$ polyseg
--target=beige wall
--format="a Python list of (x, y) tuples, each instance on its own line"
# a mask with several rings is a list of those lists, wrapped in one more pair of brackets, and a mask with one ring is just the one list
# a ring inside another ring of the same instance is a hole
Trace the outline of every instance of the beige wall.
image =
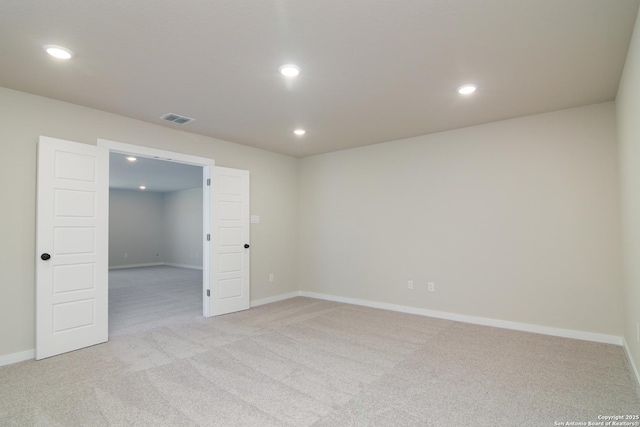
[(640, 370), (640, 344), (637, 340), (636, 333), (637, 326), (640, 321), (640, 24), (640, 11), (616, 99), (616, 110), (618, 138), (620, 149), (621, 188), (622, 210), (623, 246), (624, 308), (625, 315), (624, 328), (624, 336), (636, 368)]
[(166, 263), (174, 265), (202, 268), (203, 264), (202, 256), (203, 238), (203, 191), (201, 187), (187, 190), (164, 193), (163, 211), (164, 215), (163, 226), (163, 246)]
[[(36, 143), (40, 134), (94, 145), (98, 138), (213, 158), (217, 165), (251, 170), (251, 212), (260, 216), (261, 224), (252, 224), (252, 300), (303, 290), (477, 316), (621, 336), (623, 330), (619, 191), (614, 104), (607, 103), (489, 124), (302, 159), (296, 159), (45, 98), (0, 88), (0, 157), (5, 161), (0, 171), (2, 205), (0, 227), (0, 349), (0, 356), (34, 348), (34, 274)], [(637, 177), (638, 126), (632, 118), (638, 115), (638, 73), (627, 71), (617, 103), (620, 132), (628, 131), (622, 157), (625, 204), (627, 259), (640, 255), (640, 236), (632, 221), (638, 222)], [(626, 283), (627, 341), (631, 341), (630, 325), (638, 315), (638, 269), (629, 264)], [(635, 38), (627, 69), (638, 62), (638, 42)], [(436, 293), (426, 292), (426, 281), (436, 282)], [(416, 290), (408, 292), (405, 281), (415, 280)], [(275, 273), (276, 282), (268, 283), (268, 273)]]
[[(620, 336), (622, 332), (618, 171), (614, 103), (605, 103), (304, 158), (300, 162), (300, 281), (302, 290), (481, 317)], [(427, 281), (436, 283), (436, 293), (427, 292)], [(407, 280), (415, 281), (415, 290), (407, 290)]]
[(109, 267), (146, 264), (164, 262), (166, 257), (163, 245), (164, 223), (164, 194), (160, 193), (110, 189), (109, 194)]
[(110, 189), (109, 210), (109, 268), (159, 263), (202, 269), (203, 263), (202, 258), (203, 236), (202, 218), (203, 206), (203, 191), (201, 187), (193, 189), (163, 193), (146, 191)]
[[(216, 159), (216, 165), (251, 170), (251, 212), (260, 215), (261, 224), (252, 224), (251, 296), (254, 300), (298, 290), (297, 271), (298, 262), (296, 233), (297, 227), (297, 161), (293, 158), (95, 110), (7, 89), (0, 87), (0, 158), (4, 164), (0, 168), (0, 198), (2, 205), (0, 212), (0, 290), (0, 356), (34, 349), (34, 303), (36, 148), (39, 135), (43, 135), (94, 145), (99, 138)], [(272, 272), (276, 274), (276, 281), (269, 284), (267, 275)]]

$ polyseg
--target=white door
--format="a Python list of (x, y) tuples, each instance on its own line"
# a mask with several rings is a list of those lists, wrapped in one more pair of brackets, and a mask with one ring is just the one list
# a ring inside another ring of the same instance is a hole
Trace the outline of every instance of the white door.
[(209, 313), (213, 316), (249, 309), (250, 305), (250, 248), (249, 171), (218, 167), (213, 167), (211, 180), (212, 188), (212, 215), (214, 219), (211, 239), (214, 269), (218, 273), (211, 275), (209, 306)]
[(36, 275), (36, 360), (108, 341), (108, 188), (109, 163), (108, 148), (76, 143), (47, 137), (40, 137), (38, 148)]

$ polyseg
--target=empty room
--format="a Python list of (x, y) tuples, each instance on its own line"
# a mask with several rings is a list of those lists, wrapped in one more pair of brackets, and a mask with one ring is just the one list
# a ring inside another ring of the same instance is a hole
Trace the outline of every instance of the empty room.
[(203, 172), (201, 167), (119, 153), (111, 153), (109, 160), (109, 311), (109, 336), (153, 327), (164, 322), (173, 322), (182, 317), (202, 315), (203, 299), (202, 245), (203, 239)]
[[(518, 0), (295, 1), (67, 2), (24, 0), (3, 3), (0, 24), (3, 65), (0, 69), (0, 219), (0, 426), (89, 426), (130, 425), (169, 426), (499, 426), (640, 425), (640, 0)], [(153, 164), (154, 179), (138, 174)]]

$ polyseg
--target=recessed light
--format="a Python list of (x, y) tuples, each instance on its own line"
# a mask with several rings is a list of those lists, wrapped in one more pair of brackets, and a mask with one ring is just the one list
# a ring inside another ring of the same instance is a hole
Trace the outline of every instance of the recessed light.
[(133, 162), (137, 161), (137, 158), (133, 156), (129, 156), (125, 158), (127, 159), (126, 160), (130, 161), (128, 162)]
[(296, 135), (299, 136), (305, 135), (304, 134), (307, 132), (303, 129), (296, 129), (292, 132)]
[(287, 77), (293, 77), (298, 76), (301, 70), (297, 65), (291, 64), (286, 64), (279, 67), (279, 69), (281, 74)]
[(467, 84), (469, 85), (465, 85), (461, 86), (457, 89), (458, 93), (464, 95), (468, 95), (473, 93), (477, 90), (477, 86), (473, 84)]
[(140, 186), (139, 187), (140, 190), (145, 190), (146, 188), (146, 186), (142, 185)]
[(52, 56), (59, 59), (69, 59), (73, 57), (73, 52), (65, 47), (54, 45), (45, 45), (44, 48), (47, 53)]

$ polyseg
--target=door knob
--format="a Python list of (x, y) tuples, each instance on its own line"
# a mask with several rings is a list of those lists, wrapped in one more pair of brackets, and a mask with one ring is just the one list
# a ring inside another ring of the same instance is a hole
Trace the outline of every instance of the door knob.
[(245, 249), (250, 247), (250, 245), (248, 244), (244, 244), (244, 247)]
[(49, 260), (51, 258), (50, 254), (46, 253), (43, 253), (40, 258), (45, 261)]

